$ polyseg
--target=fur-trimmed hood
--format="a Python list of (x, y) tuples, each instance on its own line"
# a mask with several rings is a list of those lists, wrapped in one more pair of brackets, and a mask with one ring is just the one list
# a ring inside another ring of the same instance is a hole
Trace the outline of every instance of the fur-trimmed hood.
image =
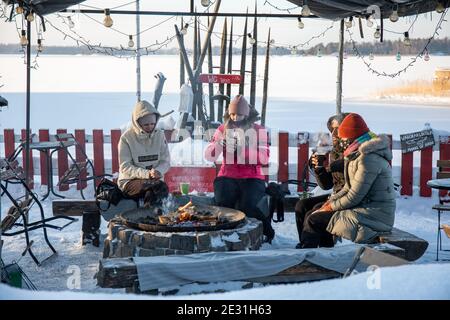
[(392, 151), (390, 147), (390, 140), (388, 136), (384, 135), (379, 135), (379, 136), (372, 139), (361, 144), (361, 145), (358, 149), (359, 153), (364, 154), (375, 153), (386, 159), (387, 161), (391, 161), (393, 157), (392, 155)]

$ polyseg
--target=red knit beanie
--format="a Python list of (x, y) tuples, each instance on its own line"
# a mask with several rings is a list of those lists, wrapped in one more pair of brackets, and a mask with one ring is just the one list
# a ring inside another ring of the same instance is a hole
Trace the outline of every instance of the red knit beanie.
[(250, 111), (250, 108), (248, 103), (245, 98), (241, 95), (237, 95), (230, 103), (228, 109), (228, 113), (231, 114), (233, 113), (236, 114), (248, 116)]
[(367, 125), (361, 116), (355, 113), (351, 113), (346, 116), (340, 125), (338, 129), (338, 136), (341, 138), (355, 139), (366, 133), (370, 131)]

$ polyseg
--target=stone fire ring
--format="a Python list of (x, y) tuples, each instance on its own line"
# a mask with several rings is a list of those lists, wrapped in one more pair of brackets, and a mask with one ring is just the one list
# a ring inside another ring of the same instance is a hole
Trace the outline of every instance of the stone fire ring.
[(244, 222), (246, 217), (244, 213), (234, 209), (222, 207), (205, 205), (197, 205), (198, 208), (202, 210), (207, 210), (216, 215), (220, 214), (221, 217), (225, 217), (228, 222), (219, 224), (212, 226), (173, 226), (161, 224), (141, 223), (136, 223), (137, 219), (151, 215), (149, 209), (143, 208), (132, 209), (119, 215), (119, 219), (121, 220), (122, 224), (130, 228), (152, 232), (180, 232), (203, 231), (210, 231), (234, 229)]

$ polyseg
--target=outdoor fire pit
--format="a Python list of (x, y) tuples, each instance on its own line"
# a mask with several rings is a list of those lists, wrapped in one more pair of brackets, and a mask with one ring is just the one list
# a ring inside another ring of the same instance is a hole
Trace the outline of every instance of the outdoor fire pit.
[(197, 203), (189, 201), (178, 206), (170, 212), (163, 214), (161, 208), (138, 208), (124, 212), (111, 221), (109, 225), (109, 233), (104, 245), (104, 258), (115, 257), (174, 255), (216, 251), (258, 250), (262, 243), (262, 224), (259, 220), (247, 218), (243, 212), (233, 209)]

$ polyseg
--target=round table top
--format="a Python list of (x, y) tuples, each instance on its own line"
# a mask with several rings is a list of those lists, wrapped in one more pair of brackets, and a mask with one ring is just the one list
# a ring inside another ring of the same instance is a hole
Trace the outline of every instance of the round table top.
[(437, 189), (450, 190), (450, 178), (445, 178), (447, 179), (438, 179), (430, 180), (426, 183), (429, 187)]

